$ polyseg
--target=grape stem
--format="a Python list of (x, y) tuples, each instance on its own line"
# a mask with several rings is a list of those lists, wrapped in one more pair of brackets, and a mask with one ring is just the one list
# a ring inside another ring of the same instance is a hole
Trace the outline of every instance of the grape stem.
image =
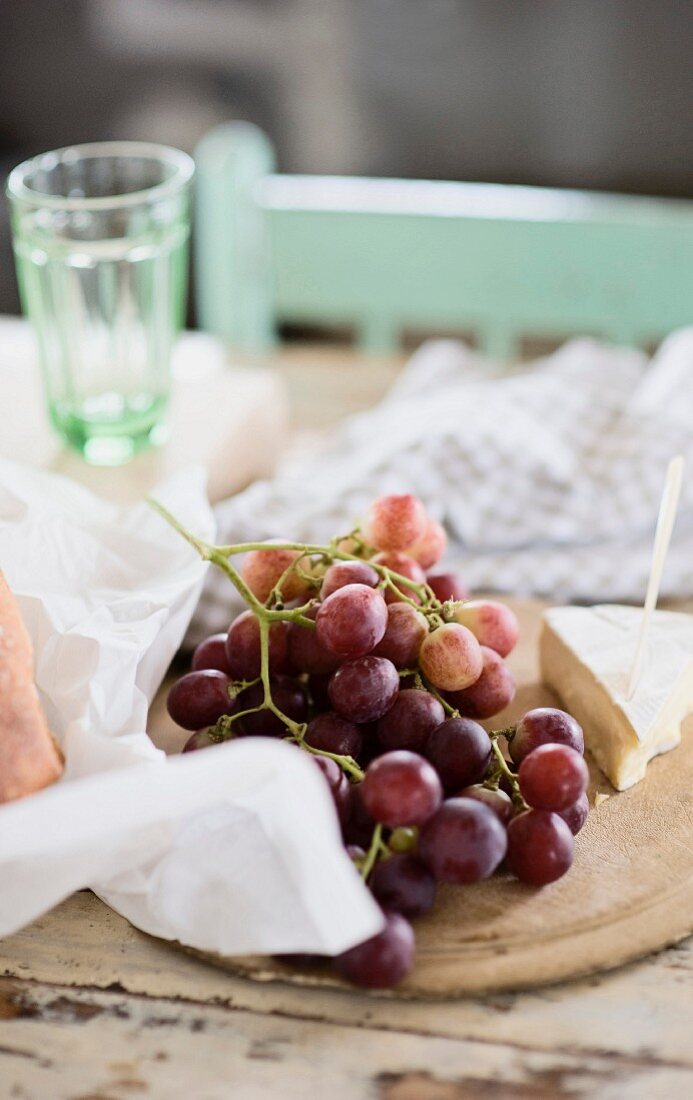
[(504, 735), (504, 731), (494, 731), (490, 734), (492, 750), (494, 754), (499, 775), (504, 776), (510, 785), (512, 790), (512, 798), (514, 803), (523, 809), (529, 809), (521, 793), (517, 776), (512, 771), (508, 765), (498, 741), (499, 736)]
[(365, 883), (371, 873), (376, 862), (381, 849), (384, 846), (382, 840), (382, 824), (378, 823), (375, 827), (372, 836), (371, 842), (367, 853), (361, 865), (360, 872)]
[(421, 678), (426, 690), (436, 698), (443, 708), (448, 717), (460, 717), (459, 711), (451, 705), (431, 683), (424, 677)]

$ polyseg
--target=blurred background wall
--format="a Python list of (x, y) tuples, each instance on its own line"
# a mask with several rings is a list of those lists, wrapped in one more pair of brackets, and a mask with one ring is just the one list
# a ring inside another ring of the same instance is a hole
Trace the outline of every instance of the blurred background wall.
[[(693, 4), (688, 0), (0, 0), (0, 175), (30, 154), (69, 143), (120, 137), (161, 141), (191, 150), (206, 129), (229, 118), (247, 118), (264, 128), (276, 143), (280, 170), (477, 180), (591, 188), (693, 197)], [(10, 252), (6, 208), (0, 206), (0, 313), (18, 310)]]

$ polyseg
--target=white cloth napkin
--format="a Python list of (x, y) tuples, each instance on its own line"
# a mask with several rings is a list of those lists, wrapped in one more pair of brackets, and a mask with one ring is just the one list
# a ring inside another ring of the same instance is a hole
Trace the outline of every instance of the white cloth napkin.
[[(259, 483), (217, 508), (221, 542), (280, 537), (319, 541), (349, 527), (376, 494), (413, 490), (445, 525), (452, 540), (448, 556), (472, 588), (545, 596), (557, 602), (643, 600), (649, 570), (655, 522), (668, 460), (677, 452), (687, 456), (687, 469), (678, 518), (662, 585), (662, 596), (693, 595), (693, 328), (672, 334), (650, 362), (640, 351), (609, 347), (590, 340), (575, 340), (525, 369), (509, 371), (487, 361), (457, 342), (441, 341), (425, 344), (412, 358), (387, 397), (374, 409), (347, 419), (322, 451), (283, 465), (274, 481)], [(210, 573), (188, 640), (192, 642), (227, 626), (233, 607), (224, 580)]]
[[(298, 749), (269, 739), (247, 739), (167, 760), (144, 732), (148, 706), (187, 628), (206, 569), (188, 545), (145, 503), (122, 512), (65, 479), (0, 461), (0, 564), (18, 600), (36, 652), (36, 682), (52, 729), (67, 755), (65, 778), (49, 789), (0, 808), (0, 935), (10, 934), (78, 888), (89, 886), (142, 930), (199, 948), (228, 954), (303, 951), (335, 953), (377, 932), (382, 917), (343, 849), (331, 797), (313, 762)], [(201, 471), (193, 471), (162, 486), (156, 495), (200, 537), (212, 537), (213, 525)]]

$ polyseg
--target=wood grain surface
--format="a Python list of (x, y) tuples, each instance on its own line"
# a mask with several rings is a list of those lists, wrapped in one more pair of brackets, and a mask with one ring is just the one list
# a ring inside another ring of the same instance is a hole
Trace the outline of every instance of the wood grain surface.
[[(502, 874), (470, 887), (441, 886), (433, 912), (416, 922), (417, 962), (413, 972), (391, 997), (447, 997), (468, 993), (532, 987), (612, 968), (681, 940), (693, 930), (693, 737), (693, 724), (690, 720), (680, 748), (651, 762), (645, 780), (627, 792), (616, 793), (594, 765), (591, 769), (591, 814), (576, 841), (576, 860), (569, 874), (543, 890), (530, 887)], [(487, 725), (503, 726), (517, 719), (529, 706), (552, 705), (557, 701), (538, 681), (537, 642), (543, 605), (538, 601), (511, 601), (521, 620), (521, 640), (510, 661), (518, 681), (518, 693), (511, 707)], [(262, 981), (282, 980), (306, 986), (344, 986), (328, 965), (297, 969), (264, 957), (223, 958), (211, 955), (205, 957), (230, 971)], [(171, 752), (180, 746), (181, 734), (166, 717), (161, 697), (152, 711), (151, 732), (157, 743)]]

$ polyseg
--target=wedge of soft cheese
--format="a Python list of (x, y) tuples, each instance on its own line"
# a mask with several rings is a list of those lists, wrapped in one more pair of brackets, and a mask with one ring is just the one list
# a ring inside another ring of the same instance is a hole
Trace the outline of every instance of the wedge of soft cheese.
[(565, 707), (583, 727), (586, 746), (617, 790), (625, 790), (643, 778), (650, 758), (674, 748), (681, 740), (681, 723), (693, 710), (693, 615), (655, 610), (651, 620), (640, 679), (630, 701), (625, 698), (642, 616), (642, 609), (619, 605), (601, 605), (590, 607), (558, 607), (545, 611), (540, 646), (542, 680), (557, 693)]

